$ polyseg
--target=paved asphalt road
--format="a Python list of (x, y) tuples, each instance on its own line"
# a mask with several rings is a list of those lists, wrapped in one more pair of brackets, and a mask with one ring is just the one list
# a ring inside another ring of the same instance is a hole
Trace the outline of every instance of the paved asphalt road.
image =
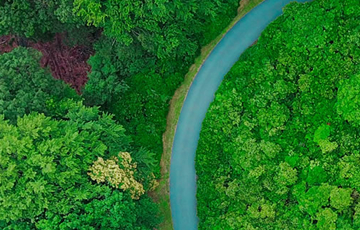
[[(244, 51), (258, 39), (262, 31), (275, 19), (282, 14), (282, 8), (293, 0), (266, 0), (251, 11), (245, 16), (231, 29), (214, 49), (206, 60), (195, 78), (184, 103), (178, 122), (173, 145), (170, 173), (170, 198), (174, 230), (197, 230), (198, 220), (196, 213), (196, 187), (195, 156), (202, 122), (218, 88), (223, 78)], [(308, 2), (305, 0), (298, 0), (298, 2)]]

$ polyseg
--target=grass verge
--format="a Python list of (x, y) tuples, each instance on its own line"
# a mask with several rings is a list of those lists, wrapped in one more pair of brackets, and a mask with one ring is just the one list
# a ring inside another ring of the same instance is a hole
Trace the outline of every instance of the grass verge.
[(184, 80), (181, 86), (176, 90), (172, 99), (170, 102), (169, 112), (167, 118), (167, 127), (165, 132), (163, 135), (163, 153), (161, 161), (161, 172), (162, 178), (159, 185), (156, 190), (152, 195), (159, 204), (160, 206), (160, 210), (164, 217), (163, 223), (159, 226), (159, 230), (173, 230), (171, 213), (169, 192), (170, 190), (169, 185), (170, 165), (173, 141), (182, 106), (193, 80), (204, 62), (214, 48), (224, 36), (243, 16), (260, 3), (265, 0), (242, 0), (238, 9), (238, 14), (233, 20), (218, 36), (218, 37), (202, 48), (200, 56), (195, 59), (195, 63), (190, 67), (189, 71), (185, 76)]

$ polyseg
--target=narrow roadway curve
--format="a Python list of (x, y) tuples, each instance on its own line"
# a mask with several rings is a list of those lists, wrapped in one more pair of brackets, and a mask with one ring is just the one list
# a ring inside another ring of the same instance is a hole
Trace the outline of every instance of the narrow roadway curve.
[[(190, 88), (181, 111), (173, 144), (170, 172), (170, 197), (173, 225), (175, 230), (197, 230), (198, 219), (196, 213), (196, 187), (195, 156), (202, 122), (218, 88), (223, 78), (244, 51), (259, 38), (260, 34), (267, 26), (272, 21), (282, 14), (282, 8), (287, 4), (294, 0), (265, 0), (241, 19), (224, 37), (214, 49), (206, 60), (196, 76)], [(298, 0), (298, 2), (307, 2), (307, 0)]]

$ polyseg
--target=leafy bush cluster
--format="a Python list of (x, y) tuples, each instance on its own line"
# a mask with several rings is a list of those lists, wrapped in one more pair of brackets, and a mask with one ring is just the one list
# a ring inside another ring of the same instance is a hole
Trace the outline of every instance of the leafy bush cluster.
[(129, 190), (133, 199), (139, 199), (139, 197), (145, 193), (145, 191), (142, 184), (135, 180), (134, 173), (136, 172), (137, 164), (132, 162), (132, 158), (128, 152), (120, 152), (119, 156), (121, 160), (121, 164), (123, 168), (120, 168), (119, 163), (119, 158), (114, 156), (110, 159), (105, 161), (103, 158), (99, 157), (90, 168), (88, 174), (91, 178), (93, 180), (97, 181), (97, 183), (108, 181), (112, 186), (118, 188), (120, 184), (121, 190)]
[(219, 89), (203, 124), (196, 160), (196, 169), (198, 176), (197, 200), (200, 229), (342, 229), (360, 229), (360, 158), (359, 145), (360, 106), (359, 95), (360, 71), (359, 67), (360, 57), (360, 3), (356, 0), (319, 0), (304, 4), (293, 3), (286, 7), (284, 15), (275, 20), (262, 34), (257, 44), (246, 51), (228, 74)]

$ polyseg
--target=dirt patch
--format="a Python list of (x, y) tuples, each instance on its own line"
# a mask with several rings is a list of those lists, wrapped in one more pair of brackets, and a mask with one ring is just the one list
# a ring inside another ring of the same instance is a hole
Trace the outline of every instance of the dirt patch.
[(243, 11), (245, 7), (249, 4), (250, 0), (241, 0), (239, 4), (239, 7), (237, 11), (239, 13)]
[(43, 56), (40, 61), (40, 65), (45, 68), (49, 68), (54, 78), (63, 80), (79, 93), (88, 80), (87, 75), (91, 70), (91, 66), (87, 64), (87, 61), (94, 52), (91, 48), (84, 46), (75, 46), (71, 47), (64, 44), (63, 41), (64, 34), (56, 34), (53, 40), (49, 42), (32, 42), (9, 35), (0, 37), (0, 54), (8, 52), (21, 45), (22, 46), (31, 47), (41, 52)]
[(252, 46), (253, 46), (257, 44), (258, 43), (258, 39), (251, 45)]
[(15, 37), (10, 35), (5, 35), (7, 36), (1, 36), (0, 39), (0, 54), (10, 52), (10, 51), (18, 46), (16, 42), (15, 41)]

